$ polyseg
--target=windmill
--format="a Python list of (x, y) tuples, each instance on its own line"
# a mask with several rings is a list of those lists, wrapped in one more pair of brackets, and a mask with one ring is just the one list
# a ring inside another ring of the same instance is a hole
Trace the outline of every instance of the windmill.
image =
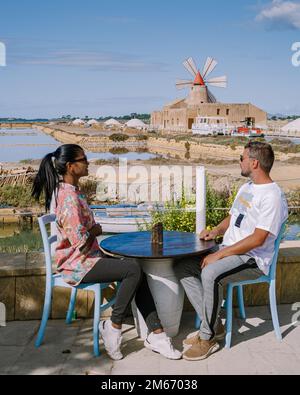
[(177, 89), (191, 88), (190, 94), (186, 101), (190, 105), (197, 105), (200, 103), (216, 103), (216, 98), (208, 88), (208, 86), (212, 86), (216, 87), (225, 88), (227, 87), (227, 77), (225, 76), (210, 78), (208, 79), (209, 75), (213, 72), (216, 67), (218, 63), (214, 58), (208, 57), (204, 66), (202, 73), (198, 70), (192, 57), (184, 61), (183, 64), (187, 71), (193, 76), (193, 80), (177, 80), (176, 85)]

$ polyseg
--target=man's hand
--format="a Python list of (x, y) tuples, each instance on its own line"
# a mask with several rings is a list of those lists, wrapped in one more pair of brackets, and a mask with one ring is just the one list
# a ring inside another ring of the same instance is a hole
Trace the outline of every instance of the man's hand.
[(220, 259), (220, 258), (217, 251), (216, 253), (210, 254), (205, 257), (201, 263), (201, 268), (202, 270), (209, 265), (214, 263)]
[(206, 241), (215, 240), (218, 235), (218, 233), (216, 229), (214, 229), (210, 231), (208, 230), (203, 230), (200, 235), (200, 239)]

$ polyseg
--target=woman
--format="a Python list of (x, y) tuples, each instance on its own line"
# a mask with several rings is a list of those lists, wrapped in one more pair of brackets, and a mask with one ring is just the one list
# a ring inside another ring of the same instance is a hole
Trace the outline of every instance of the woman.
[(79, 185), (80, 178), (87, 176), (89, 163), (83, 150), (80, 146), (67, 144), (60, 147), (53, 153), (48, 154), (43, 160), (33, 185), (32, 194), (38, 201), (43, 191), (44, 193), (46, 210), (49, 210), (52, 198), (54, 203), (58, 236), (58, 241), (56, 249), (56, 261), (58, 270), (65, 281), (71, 285), (76, 286), (82, 283), (108, 283), (117, 281), (121, 283), (116, 296), (116, 300), (110, 321), (100, 321), (99, 328), (107, 353), (114, 360), (119, 360), (123, 358), (120, 348), (122, 339), (121, 335), (122, 323), (125, 318), (126, 311), (133, 298), (147, 325), (149, 334), (144, 344), (149, 349), (159, 353), (170, 359), (181, 359), (181, 353), (173, 348), (171, 341), (165, 333), (158, 317), (153, 299), (145, 276), (135, 259), (117, 259), (105, 257), (99, 248), (97, 237), (102, 234), (101, 226), (96, 224), (91, 210), (84, 195), (80, 192)]

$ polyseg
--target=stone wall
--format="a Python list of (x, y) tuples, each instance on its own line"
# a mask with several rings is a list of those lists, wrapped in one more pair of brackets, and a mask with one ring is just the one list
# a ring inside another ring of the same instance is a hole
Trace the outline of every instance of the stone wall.
[[(0, 254), (0, 302), (5, 304), (7, 311), (7, 321), (18, 320), (36, 320), (41, 318), (43, 307), (45, 288), (45, 276), (44, 259), (42, 253), (16, 254)], [(277, 292), (278, 304), (286, 304), (300, 302), (300, 248), (298, 242), (298, 246), (293, 246), (293, 243), (287, 243), (287, 245), (283, 244), (280, 253), (277, 275)], [(51, 319), (65, 319), (70, 296), (70, 290), (62, 288), (56, 288), (54, 292), (51, 315)], [(248, 306), (268, 305), (268, 292), (267, 285), (262, 284), (245, 287), (245, 304)], [(76, 311), (79, 318), (89, 318), (93, 317), (93, 307), (94, 297), (92, 292), (83, 291), (79, 291), (77, 299)], [(113, 290), (109, 290), (104, 293), (104, 297), (108, 298), (113, 294)], [(190, 304), (186, 299), (185, 304), (185, 310), (193, 310)], [(111, 313), (110, 309), (103, 314), (108, 317)]]

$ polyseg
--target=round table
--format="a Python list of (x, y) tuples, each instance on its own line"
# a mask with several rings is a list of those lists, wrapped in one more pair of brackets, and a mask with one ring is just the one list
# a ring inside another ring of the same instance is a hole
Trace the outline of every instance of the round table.
[[(200, 240), (198, 235), (193, 233), (175, 232), (164, 232), (162, 245), (155, 245), (151, 243), (151, 232), (135, 232), (133, 233), (121, 234), (110, 237), (102, 241), (100, 244), (101, 249), (106, 253), (116, 256), (135, 258), (138, 260), (147, 276), (148, 281), (157, 309), (158, 314), (164, 328), (168, 336), (173, 337), (178, 334), (182, 312), (184, 299), (184, 292), (182, 287), (175, 275), (173, 268), (174, 260), (187, 257), (206, 255), (213, 250), (216, 245), (215, 241), (206, 241)], [(146, 338), (147, 334), (147, 327), (141, 315), (133, 304), (133, 312), (138, 332), (141, 338)]]

